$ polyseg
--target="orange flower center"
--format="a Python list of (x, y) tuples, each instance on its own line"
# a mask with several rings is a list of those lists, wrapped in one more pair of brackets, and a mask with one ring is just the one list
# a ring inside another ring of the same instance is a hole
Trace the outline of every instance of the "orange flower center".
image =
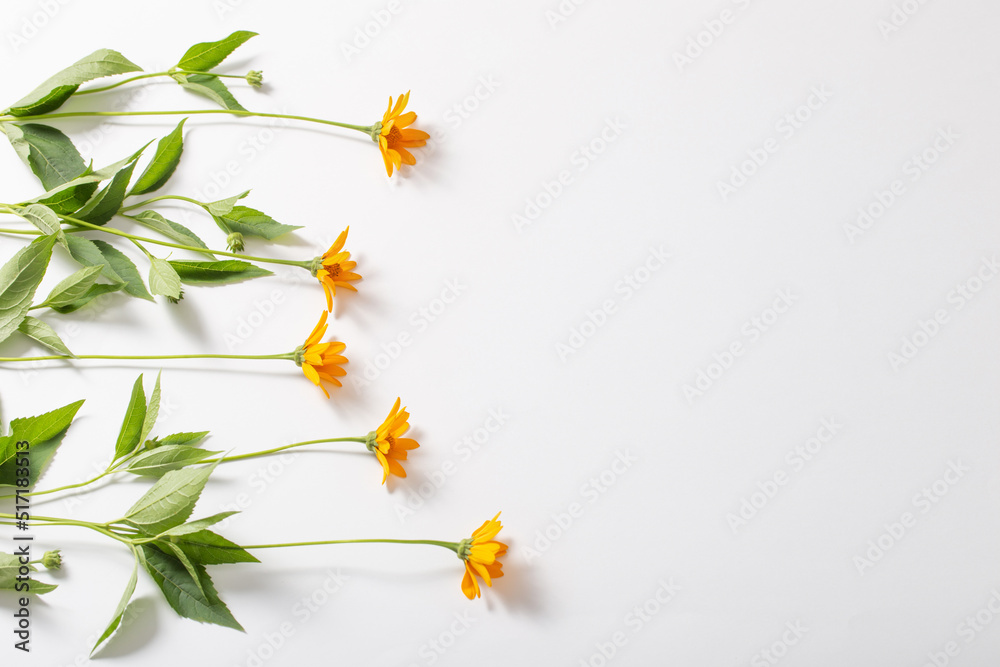
[(391, 448), (395, 447), (396, 442), (393, 436), (391, 435), (386, 435), (384, 439), (385, 439), (386, 442), (390, 447)]
[(402, 137), (400, 129), (394, 124), (390, 129), (387, 135), (384, 135), (386, 139), (389, 148), (393, 148), (398, 142), (402, 141)]
[(340, 276), (341, 272), (341, 267), (339, 264), (335, 264), (326, 268), (331, 277), (336, 278)]

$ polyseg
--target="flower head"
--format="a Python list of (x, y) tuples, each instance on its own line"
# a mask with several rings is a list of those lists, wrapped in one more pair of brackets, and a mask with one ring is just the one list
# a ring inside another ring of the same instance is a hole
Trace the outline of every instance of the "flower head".
[(347, 347), (343, 342), (320, 342), (326, 333), (328, 313), (324, 311), (321, 316), (316, 326), (303, 345), (296, 349), (294, 353), (294, 362), (301, 367), (306, 377), (322, 390), (328, 399), (330, 395), (326, 388), (320, 383), (322, 379), (339, 387), (343, 384), (334, 376), (343, 376), (347, 373), (341, 366), (349, 361), (339, 354)]
[(350, 261), (350, 253), (342, 250), (349, 230), (348, 226), (338, 237), (328, 250), (321, 256), (313, 259), (312, 273), (321, 283), (326, 294), (328, 310), (332, 310), (332, 300), (336, 293), (336, 287), (357, 291), (349, 281), (356, 281), (362, 279), (359, 274), (352, 272), (357, 265), (355, 261)]
[(59, 549), (48, 551), (43, 553), (42, 563), (45, 568), (49, 570), (57, 570), (61, 568), (62, 562), (61, 553)]
[(245, 76), (246, 80), (252, 87), (256, 88), (260, 88), (263, 84), (263, 80), (262, 71), (255, 70), (251, 70)]
[(369, 433), (367, 439), (367, 448), (373, 452), (383, 467), (383, 481), (384, 485), (390, 473), (404, 478), (407, 476), (405, 470), (398, 461), (407, 459), (408, 451), (420, 446), (414, 439), (400, 437), (409, 429), (408, 419), (409, 415), (405, 407), (400, 409), (401, 399), (397, 398), (388, 416), (377, 430)]
[(380, 124), (376, 125), (372, 132), (373, 139), (378, 142), (386, 168), (387, 173), (391, 178), (394, 166), (398, 170), (404, 162), (410, 166), (416, 163), (415, 157), (407, 150), (408, 148), (424, 146), (430, 135), (422, 131), (408, 128), (415, 120), (417, 115), (413, 112), (402, 113), (408, 102), (409, 92), (399, 96), (394, 107), (392, 97), (390, 96), (388, 107)]
[(473, 533), (471, 538), (461, 541), (457, 555), (465, 562), (466, 571), (462, 583), (462, 590), (468, 599), (472, 599), (481, 595), (480, 587), (476, 577), (481, 577), (488, 587), (492, 587), (492, 579), (503, 577), (502, 566), (498, 559), (506, 553), (508, 545), (493, 540), (502, 528), (502, 524), (498, 521), (499, 511), (494, 518), (485, 522)]

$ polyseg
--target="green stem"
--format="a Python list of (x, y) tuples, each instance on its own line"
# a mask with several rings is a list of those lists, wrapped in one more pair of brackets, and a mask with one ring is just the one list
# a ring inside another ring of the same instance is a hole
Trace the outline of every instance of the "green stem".
[(0, 116), (0, 122), (12, 121), (21, 122), (79, 117), (112, 117), (145, 116), (198, 115), (213, 114), (223, 114), (246, 117), (277, 118), (309, 122), (355, 130), (370, 136), (374, 126), (364, 126), (344, 123), (307, 116), (225, 109), (210, 109), (208, 110), (148, 111), (94, 111), (54, 113), (25, 116)]
[(404, 544), (418, 544), (438, 546), (450, 549), (457, 553), (459, 548), (460, 544), (456, 542), (449, 542), (430, 540), (373, 539), (350, 539), (348, 540), (333, 540), (302, 542), (270, 544), (243, 546), (246, 550), (308, 546), (314, 546), (344, 544), (377, 543)]
[(217, 459), (207, 459), (199, 463), (213, 463), (217, 462), (222, 463), (249, 459), (272, 454), (292, 448), (316, 444), (340, 442), (356, 442), (365, 443), (368, 441), (363, 437), (345, 437), (339, 438), (322, 439), (300, 442), (251, 453), (239, 455), (221, 457)]
[[(110, 474), (117, 471), (113, 470), (108, 470), (87, 481), (46, 490), (42, 491), (37, 491), (21, 494), (23, 496), (38, 496), (50, 494), (62, 491), (84, 487), (98, 481)], [(0, 496), (0, 500), (17, 497), (15, 494)]]
[[(169, 242), (131, 234), (109, 227), (96, 225), (70, 216), (60, 215), (61, 219), (72, 224), (84, 227), (89, 230), (100, 231), (136, 241), (200, 253), (208, 253), (236, 258), (251, 261), (296, 266), (310, 271), (312, 261), (290, 260), (245, 255), (231, 252), (214, 250)], [(16, 215), (14, 206), (0, 203), (0, 209)], [(36, 234), (35, 232), (10, 230), (0, 230), (2, 233)], [(123, 215), (123, 217), (134, 220), (134, 216)], [(69, 232), (84, 230), (65, 230)]]
[(294, 360), (294, 353), (286, 353), (270, 355), (245, 355), (211, 354), (156, 355), (77, 355), (73, 356), (63, 355), (53, 355), (29, 357), (0, 357), (0, 362), (13, 362), (78, 359), (83, 360), (169, 360), (186, 359), (241, 359), (264, 360)]
[[(96, 531), (111, 538), (124, 543), (128, 543), (128, 540), (107, 529), (107, 524), (97, 524), (89, 522), (40, 516), (32, 516), (31, 519), (22, 522), (28, 525), (64, 526), (81, 527)], [(4, 525), (17, 525), (19, 522), (14, 515), (0, 513), (0, 519), (7, 519), (12, 521), (9, 523), (4, 521)]]
[(142, 74), (105, 86), (76, 91), (73, 95), (83, 95), (93, 93), (104, 92), (135, 81), (164, 76), (168, 76), (173, 73), (188, 74), (201, 74), (223, 78), (247, 79), (245, 75), (238, 75), (220, 74), (209, 72), (197, 72), (185, 70), (175, 70), (172, 73), (168, 71)]
[(135, 209), (158, 201), (167, 200), (179, 200), (191, 203), (203, 208), (206, 207), (204, 203), (188, 197), (179, 195), (162, 195), (120, 208), (120, 212)]

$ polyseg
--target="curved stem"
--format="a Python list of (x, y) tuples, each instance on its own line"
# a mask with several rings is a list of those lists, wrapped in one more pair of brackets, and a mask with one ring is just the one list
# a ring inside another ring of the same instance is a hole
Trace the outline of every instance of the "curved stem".
[(77, 355), (73, 356), (63, 355), (52, 355), (29, 357), (0, 357), (0, 362), (12, 362), (58, 360), (70, 360), (74, 359), (85, 360), (163, 360), (190, 359), (241, 359), (264, 360), (293, 360), (295, 353), (284, 353), (271, 355), (241, 355), (219, 354), (193, 354), (171, 355)]
[(450, 549), (457, 552), (460, 545), (456, 542), (450, 542), (430, 540), (419, 540), (385, 539), (375, 538), (377, 539), (362, 539), (332, 540), (286, 543), (256, 545), (242, 546), (246, 550), (308, 546), (314, 546), (344, 544), (377, 543), (402, 544), (417, 544), (438, 546)]
[(158, 201), (167, 200), (179, 200), (188, 202), (204, 208), (205, 204), (204, 203), (189, 197), (178, 195), (162, 195), (127, 206), (123, 206), (120, 210), (121, 212), (141, 207)]
[[(32, 516), (32, 518), (23, 522), (28, 525), (65, 526), (81, 527), (93, 530), (121, 542), (127, 543), (129, 540), (118, 535), (112, 531), (107, 529), (107, 524), (97, 524), (89, 522), (40, 516)], [(17, 521), (13, 515), (0, 513), (0, 519), (5, 519)], [(6, 523), (5, 521), (4, 525), (17, 525), (17, 523)]]
[(22, 122), (79, 117), (112, 117), (145, 116), (195, 115), (218, 114), (224, 114), (247, 117), (277, 118), (309, 122), (355, 130), (370, 136), (373, 127), (345, 123), (306, 116), (225, 109), (212, 109), (208, 110), (149, 111), (109, 111), (105, 112), (95, 111), (54, 113), (25, 116), (0, 116), (0, 122), (11, 121)]
[(152, 73), (147, 73), (131, 77), (115, 83), (100, 87), (91, 88), (74, 92), (74, 95), (82, 95), (107, 91), (135, 81), (164, 76), (168, 76), (173, 73), (188, 74), (199, 74), (213, 76), (220, 78), (226, 78), (245, 79), (246, 75), (239, 75), (219, 74), (211, 72), (199, 72), (184, 70), (175, 70), (172, 72), (167, 71)]
[[(80, 488), (91, 484), (117, 471), (113, 470), (108, 470), (89, 480), (82, 482), (59, 487), (42, 491), (36, 491), (25, 493), (19, 495), (26, 496), (38, 496), (50, 494), (62, 491)], [(0, 500), (17, 497), (14, 494), (0, 496)]]
[(272, 454), (292, 448), (316, 444), (339, 442), (356, 442), (365, 443), (367, 438), (361, 437), (345, 437), (339, 438), (322, 439), (300, 442), (251, 453), (232, 456), (226, 456), (215, 459), (209, 459), (201, 461), (200, 463), (223, 463), (249, 459)]

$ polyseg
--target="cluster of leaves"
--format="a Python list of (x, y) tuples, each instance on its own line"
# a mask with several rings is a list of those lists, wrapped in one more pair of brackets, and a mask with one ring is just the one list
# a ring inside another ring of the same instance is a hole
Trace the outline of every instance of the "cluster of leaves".
[[(143, 172), (133, 179), (137, 164), (151, 142), (124, 159), (98, 170), (86, 162), (69, 137), (57, 128), (39, 123), (8, 120), (0, 125), (19, 157), (31, 168), (46, 192), (19, 204), (0, 206), (0, 212), (14, 214), (34, 225), (43, 234), (0, 268), (0, 343), (17, 330), (62, 354), (71, 354), (49, 325), (27, 315), (28, 309), (45, 308), (64, 314), (78, 309), (100, 296), (114, 291), (149, 301), (159, 294), (174, 302), (182, 298), (182, 285), (221, 285), (272, 274), (267, 270), (242, 260), (219, 260), (195, 232), (152, 209), (129, 215), (127, 198), (154, 193), (165, 185), (177, 168), (184, 150), (184, 119), (158, 143)], [(142, 70), (115, 50), (102, 49), (84, 58), (49, 79), (2, 113), (9, 118), (28, 118), (56, 110), (76, 93), (80, 85), (97, 78)], [(219, 78), (209, 72), (255, 33), (239, 30), (221, 41), (196, 44), (187, 51), (169, 75), (187, 89), (203, 95), (230, 109), (242, 109)], [(172, 260), (154, 256), (143, 243), (133, 241), (149, 261), (148, 288), (133, 260), (105, 240), (86, 238), (79, 233), (93, 229), (79, 222), (115, 231), (108, 223), (120, 214), (162, 236), (168, 242), (199, 249), (206, 260)], [(249, 193), (245, 192), (220, 201), (200, 204), (225, 235), (235, 233), (270, 240), (300, 227), (282, 224), (256, 209), (236, 204)], [(45, 273), (55, 243), (83, 268), (62, 281), (44, 301), (33, 305), (34, 294)]]
[[(95, 651), (109, 639), (119, 626), (136, 587), (140, 565), (160, 589), (168, 603), (181, 617), (243, 630), (220, 597), (206, 568), (211, 565), (258, 562), (248, 551), (209, 529), (236, 512), (225, 512), (189, 522), (198, 500), (219, 460), (199, 466), (221, 452), (202, 449), (199, 445), (209, 432), (186, 432), (150, 437), (160, 409), (160, 377), (147, 399), (141, 374), (135, 383), (115, 445), (114, 456), (104, 475), (121, 471), (158, 480), (119, 520), (100, 525), (127, 545), (134, 555), (133, 571), (111, 621), (94, 646)], [(38, 416), (11, 420), (10, 434), (0, 438), (0, 486), (14, 486), (13, 444), (20, 439), (31, 442), (31, 487), (41, 477), (63, 439), (83, 401), (81, 400)], [(14, 579), (6, 569), (11, 556), (0, 554), (0, 590), (14, 589)], [(33, 582), (32, 593), (45, 593), (55, 586)]]

